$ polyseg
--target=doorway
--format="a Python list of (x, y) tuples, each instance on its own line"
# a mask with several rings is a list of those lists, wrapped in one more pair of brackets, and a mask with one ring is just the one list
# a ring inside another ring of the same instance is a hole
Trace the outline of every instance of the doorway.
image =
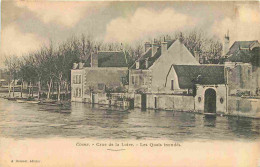
[(207, 113), (216, 113), (216, 91), (213, 89), (210, 88), (206, 90), (205, 93), (205, 97), (204, 108), (204, 112)]
[(146, 109), (146, 97), (147, 99), (146, 95), (147, 94), (141, 94), (141, 109)]

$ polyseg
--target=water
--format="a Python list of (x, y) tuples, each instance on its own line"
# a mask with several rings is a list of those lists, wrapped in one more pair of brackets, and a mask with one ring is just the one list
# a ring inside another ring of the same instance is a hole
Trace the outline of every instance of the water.
[(167, 139), (177, 141), (212, 140), (255, 140), (260, 138), (260, 120), (247, 118), (225, 117), (208, 118), (198, 114), (177, 112), (165, 111), (156, 111), (152, 110), (142, 111), (139, 109), (135, 109), (128, 113), (116, 111), (108, 111), (97, 106), (92, 107), (90, 104), (76, 103), (71, 103), (70, 113), (64, 113), (60, 112), (59, 107), (48, 107), (43, 105), (23, 103), (18, 103), (15, 101), (9, 101), (5, 99), (0, 99), (0, 137), (23, 138), (43, 138), (52, 137), (75, 138), (108, 139)]

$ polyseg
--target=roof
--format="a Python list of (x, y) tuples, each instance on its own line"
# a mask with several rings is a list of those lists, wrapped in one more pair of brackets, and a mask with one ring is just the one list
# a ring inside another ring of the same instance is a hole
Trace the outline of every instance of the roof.
[(224, 70), (224, 66), (218, 65), (173, 65), (175, 71), (178, 77), (179, 86), (181, 89), (185, 89), (192, 88), (194, 84), (209, 85), (225, 84)]
[(247, 63), (251, 62), (251, 55), (249, 50), (237, 50), (233, 52), (234, 53), (230, 55), (227, 59), (228, 61), (235, 62), (240, 62)]
[[(128, 67), (131, 63), (132, 62), (129, 54), (122, 51), (100, 51), (96, 54), (98, 54), (98, 67)], [(86, 67), (90, 67), (91, 65), (91, 57), (90, 55), (85, 64)]]
[[(160, 44), (158, 44), (158, 48), (157, 51), (153, 57), (151, 57), (152, 53), (152, 48), (150, 48), (142, 55), (141, 56), (138, 60), (140, 63), (139, 69), (146, 69), (145, 65), (145, 61), (148, 57), (148, 63), (149, 61), (148, 66), (149, 64), (148, 68), (153, 65), (153, 64), (161, 55), (161, 48)], [(167, 43), (167, 49), (176, 41), (174, 40), (170, 40), (166, 41)], [(131, 68), (136, 68), (135, 64), (135, 62)]]
[(227, 53), (228, 55), (233, 54), (238, 50), (243, 49), (250, 49), (253, 44), (258, 43), (258, 41), (256, 40), (252, 41), (235, 41), (231, 47), (230, 48), (228, 53)]

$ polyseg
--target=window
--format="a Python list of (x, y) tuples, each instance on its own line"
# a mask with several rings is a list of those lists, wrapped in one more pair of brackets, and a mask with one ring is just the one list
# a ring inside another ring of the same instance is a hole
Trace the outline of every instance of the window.
[(78, 97), (81, 97), (81, 89), (79, 87), (78, 92)]
[(78, 88), (76, 88), (76, 97), (78, 97)]
[(156, 110), (157, 108), (157, 97), (154, 97), (154, 104)]
[(78, 75), (76, 75), (76, 84), (78, 84)]
[(76, 76), (74, 74), (73, 79), (73, 84), (77, 83), (76, 82)]
[(73, 78), (73, 84), (81, 84), (81, 75), (74, 75)]
[(174, 90), (174, 80), (171, 80), (171, 90)]
[(200, 104), (201, 100), (201, 97), (198, 97), (198, 101)]
[(221, 96), (220, 101), (220, 103), (223, 104), (224, 100)]
[(133, 75), (132, 78), (132, 84), (135, 84), (134, 77)]
[(139, 85), (139, 76), (136, 76), (135, 80), (135, 84), (138, 85)]

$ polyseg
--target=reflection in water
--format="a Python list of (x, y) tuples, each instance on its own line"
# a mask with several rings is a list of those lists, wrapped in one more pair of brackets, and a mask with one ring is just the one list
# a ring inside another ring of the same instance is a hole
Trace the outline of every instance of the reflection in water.
[(214, 115), (205, 115), (204, 118), (204, 126), (209, 127), (215, 127), (216, 125), (216, 118), (218, 118)]
[(236, 135), (239, 137), (246, 138), (253, 138), (257, 137), (253, 134), (258, 133), (259, 135), (259, 123), (257, 127), (252, 127), (252, 123), (255, 121), (249, 118), (244, 118), (242, 119), (238, 117), (229, 117), (228, 120), (229, 129)]
[(31, 138), (36, 137), (40, 138), (49, 137), (67, 137), (109, 139), (169, 139), (177, 141), (190, 140), (236, 140), (240, 139), (253, 140), (259, 138), (259, 130), (260, 124), (259, 120), (243, 118), (229, 117), (212, 117), (191, 113), (166, 111), (150, 110), (142, 111), (139, 109), (134, 109), (129, 112), (114, 111), (108, 110), (101, 106), (73, 102), (70, 107), (64, 108), (57, 106), (51, 106), (23, 103), (19, 103), (2, 99), (0, 99), (0, 135), (5, 137), (24, 138)]

